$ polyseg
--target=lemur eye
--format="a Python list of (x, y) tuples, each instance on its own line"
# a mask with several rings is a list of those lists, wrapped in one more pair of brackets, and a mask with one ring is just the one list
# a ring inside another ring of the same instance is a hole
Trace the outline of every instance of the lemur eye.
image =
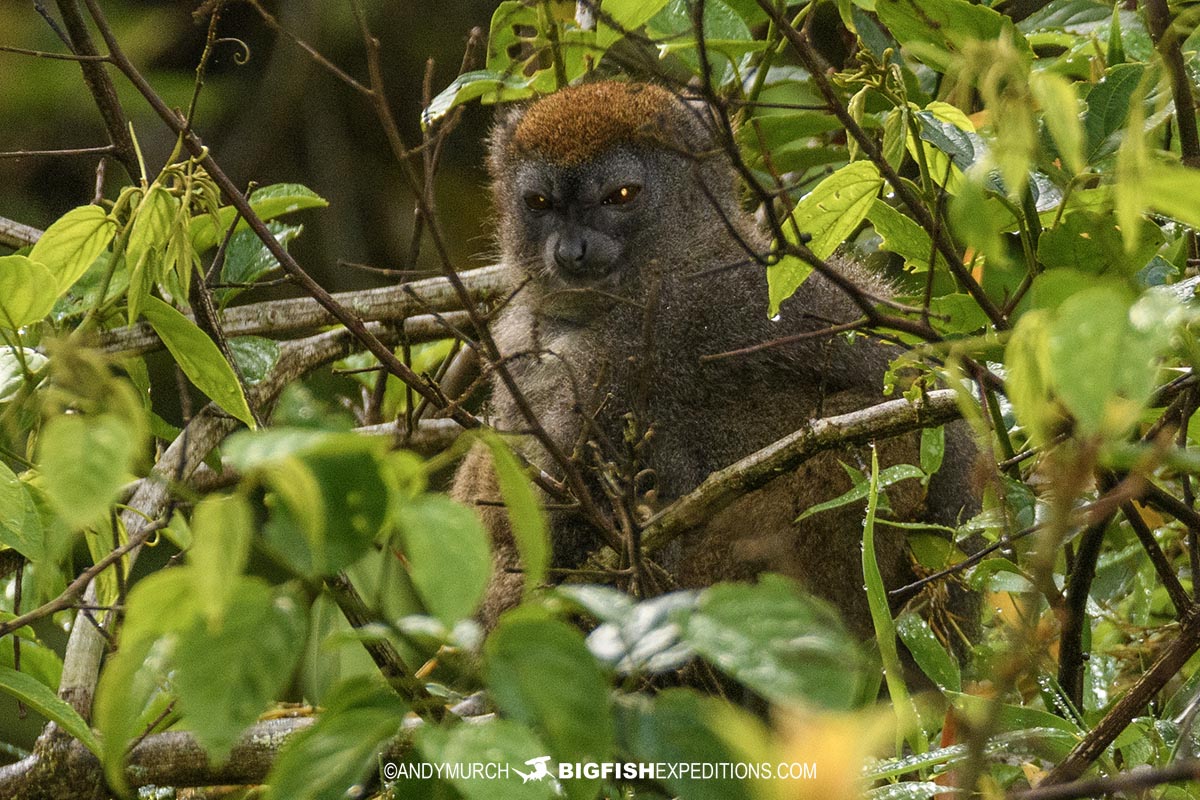
[(524, 196), (524, 201), (526, 205), (530, 210), (541, 211), (549, 210), (552, 204), (549, 198), (542, 194), (536, 193), (529, 193)]
[(637, 197), (641, 190), (642, 186), (634, 184), (631, 184), (622, 186), (610, 194), (602, 201), (604, 205), (621, 205), (629, 203)]

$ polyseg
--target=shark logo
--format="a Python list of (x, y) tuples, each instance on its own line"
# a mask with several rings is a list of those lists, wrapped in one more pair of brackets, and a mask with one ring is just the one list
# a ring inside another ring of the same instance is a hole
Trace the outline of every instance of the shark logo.
[(533, 768), (527, 773), (515, 768), (512, 770), (522, 777), (522, 782), (527, 783), (530, 781), (539, 781), (552, 776), (547, 767), (547, 763), (550, 759), (550, 756), (541, 756), (526, 761), (525, 764)]

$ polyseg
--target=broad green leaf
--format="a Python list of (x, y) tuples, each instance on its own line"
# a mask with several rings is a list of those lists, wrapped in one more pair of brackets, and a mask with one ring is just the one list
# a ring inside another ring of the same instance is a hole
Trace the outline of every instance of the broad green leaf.
[(1005, 350), (1005, 363), (1008, 378), (1006, 382), (1007, 394), (1017, 418), (1035, 444), (1048, 443), (1066, 420), (1060, 408), (1051, 402), (1050, 394), (1051, 384), (1049, 353), (1050, 311), (1038, 310), (1023, 314), (1011, 334)]
[[(282, 183), (267, 186), (254, 190), (249, 199), (249, 204), (259, 218), (265, 221), (296, 211), (327, 206), (328, 202), (310, 189), (300, 184)], [(208, 214), (199, 215), (192, 218), (189, 231), (195, 251), (201, 253), (217, 245), (236, 216), (236, 209), (231, 206), (221, 207), (219, 214), (219, 227), (215, 225), (213, 217)], [(242, 218), (238, 223), (238, 229), (248, 228), (248, 223)]]
[[(703, 10), (703, 29), (713, 85), (723, 85), (735, 79), (747, 53), (759, 47), (742, 17), (721, 0), (706, 0)], [(659, 45), (660, 55), (674, 54), (698, 76), (703, 74), (695, 42), (696, 33), (693, 15), (694, 4), (686, 0), (669, 0), (655, 16), (646, 23), (648, 36)]]
[[(905, 268), (915, 272), (924, 272), (929, 268), (930, 260), (935, 253), (929, 234), (910, 218), (881, 200), (875, 199), (866, 215), (882, 240), (880, 248), (904, 257)], [(945, 259), (939, 253), (936, 257), (940, 269), (945, 267)]]
[(927, 622), (915, 613), (909, 612), (900, 616), (896, 621), (897, 632), (914, 659), (925, 674), (940, 690), (961, 691), (961, 675), (958, 665), (934, 634)]
[(1133, 236), (1134, 246), (1128, 253), (1123, 245), (1122, 232), (1116, 225), (1111, 214), (1104, 215), (1085, 210), (1079, 210), (1065, 214), (1059, 226), (1045, 230), (1038, 240), (1037, 257), (1044, 265), (1051, 268), (1070, 268), (1093, 274), (1133, 275), (1150, 261), (1163, 243), (1164, 237), (1159, 227), (1139, 219)]
[[(511, 773), (509, 778), (466, 777), (459, 774), (447, 779), (466, 800), (549, 800), (559, 796), (552, 780), (523, 780), (516, 770), (529, 774), (535, 769), (531, 762), (546, 755), (548, 749), (526, 727), (505, 719), (495, 718), (482, 722), (449, 727), (425, 725), (420, 729), (416, 737), (417, 749), (429, 764), (485, 764), (506, 765)], [(420, 785), (402, 778), (396, 783), (397, 797), (419, 796)], [(554, 763), (546, 765), (552, 775), (556, 772)]]
[(252, 473), (275, 493), (268, 498), (271, 516), (264, 530), (266, 543), (299, 571), (314, 575), (329, 575), (361, 558), (371, 547), (387, 519), (390, 491), (378, 453), (382, 443), (354, 434), (292, 429), (274, 429), (262, 431), (242, 431), (227, 442), (222, 452), (232, 465), (246, 474)]
[(254, 386), (266, 379), (277, 363), (280, 355), (279, 343), (275, 340), (256, 336), (241, 336), (229, 340), (230, 351), (248, 386)]
[(550, 539), (544, 510), (527, 475), (506, 443), (498, 436), (487, 436), (483, 439), (490, 449), (499, 487), (506, 506), (514, 538), (524, 566), (524, 584), (527, 592), (537, 587), (544, 579), (550, 555)]
[(1092, 86), (1086, 97), (1087, 110), (1084, 119), (1084, 126), (1086, 134), (1086, 155), (1088, 163), (1095, 163), (1115, 151), (1119, 138), (1114, 135), (1122, 129), (1130, 111), (1132, 97), (1142, 78), (1145, 68), (1142, 64), (1124, 64), (1111, 67), (1103, 78)]
[(52, 690), (31, 676), (0, 665), (0, 690), (10, 695), (30, 707), (77, 739), (94, 754), (103, 759), (103, 751), (99, 740), (83, 718), (67, 703), (56, 696)]
[(949, 216), (954, 233), (978, 254), (982, 254), (985, 260), (985, 267), (1005, 268), (1012, 264), (1003, 236), (1012, 218), (1003, 211), (999, 200), (986, 196), (988, 174), (980, 167), (965, 172), (965, 178), (960, 184), (958, 194), (950, 199)]
[(355, 677), (341, 683), (325, 698), (324, 709), (313, 726), (291, 737), (277, 758), (266, 781), (268, 787), (266, 797), (275, 800), (342, 800), (353, 785), (358, 784), (374, 769), (376, 754), (386, 741), (398, 733), (405, 709), (400, 699), (378, 680), (370, 677)]
[(796, 583), (778, 575), (764, 575), (757, 584), (719, 584), (703, 591), (695, 611), (683, 622), (683, 640), (726, 674), (773, 702), (807, 704), (836, 709), (849, 709), (858, 698), (865, 679), (865, 669), (858, 643), (847, 633), (837, 613), (825, 603), (803, 592)]
[(225, 360), (216, 344), (192, 322), (170, 305), (152, 296), (147, 296), (143, 313), (183, 371), (195, 386), (223, 409), (253, 429), (256, 425), (244, 394), (231, 365)]
[(866, 217), (883, 182), (877, 168), (869, 160), (848, 164), (823, 180), (797, 204), (785, 229), (790, 228), (793, 221), (800, 233), (810, 235), (809, 248), (820, 258), (827, 258)]
[[(252, 284), (279, 268), (279, 262), (253, 230), (241, 228), (232, 235), (225, 252), (225, 258), (221, 271), (221, 282), (229, 284)], [(266, 224), (276, 240), (285, 249), (304, 230), (302, 225), (289, 226), (272, 220)], [(246, 289), (235, 287), (217, 289), (214, 293), (220, 307), (224, 307)]]
[(96, 205), (86, 205), (71, 210), (50, 225), (29, 253), (30, 259), (41, 263), (47, 267), (55, 277), (57, 290), (56, 296), (61, 295), (77, 281), (111, 242), (116, 232), (116, 224), (109, 216), (105, 209)]
[(0, 257), (0, 328), (16, 330), (44, 318), (52, 310), (56, 296), (56, 279), (46, 266), (25, 256), (11, 255)]
[[(877, 168), (870, 161), (859, 161), (848, 164), (823, 180), (796, 205), (784, 227), (788, 236), (794, 236), (796, 231), (811, 237), (808, 246), (818, 258), (826, 259), (866, 217), (883, 182)], [(775, 316), (779, 311), (780, 304), (794, 293), (812, 269), (795, 259), (786, 258), (766, 269), (770, 296), (769, 316)]]
[(1009, 18), (988, 7), (954, 0), (875, 0), (875, 10), (879, 18), (900, 43), (914, 50), (925, 63), (940, 72), (946, 72), (956, 66), (957, 58), (964, 43), (970, 40), (991, 41), (1004, 37), (1013, 44), (1026, 62), (1032, 60), (1032, 52), (1028, 43)]
[(45, 532), (29, 487), (0, 460), (0, 544), (14, 549), (35, 564), (41, 563), (46, 556)]
[(116, 500), (123, 486), (130, 477), (130, 470), (142, 444), (135, 428), (114, 413), (93, 415), (63, 415), (52, 418), (43, 428), (39, 442), (39, 466), (43, 479), (43, 486), (54, 508), (71, 527), (82, 528), (98, 524), (108, 517), (110, 504)]
[(130, 277), (130, 285), (128, 297), (128, 321), (132, 325), (139, 316), (144, 300), (149, 297), (154, 285), (162, 280), (162, 265), (172, 226), (180, 209), (180, 201), (161, 184), (155, 183), (149, 189), (138, 207), (133, 220), (125, 255)]
[(1143, 407), (1153, 394), (1158, 368), (1157, 358), (1170, 339), (1176, 302), (1166, 294), (1150, 292), (1133, 305), (1127, 293), (1111, 286), (1097, 286), (1078, 293), (1067, 299), (1058, 309), (1047, 339), (1049, 374), (1056, 393), (1075, 417), (1080, 432), (1086, 435), (1123, 436), (1140, 418)]
[(126, 616), (121, 635), (121, 647), (106, 662), (98, 684), (94, 709), (94, 722), (106, 745), (103, 764), (108, 784), (120, 793), (129, 794), (124, 775), (126, 748), (144, 729), (148, 712), (153, 714), (154, 702), (168, 674), (173, 641), (167, 634), (193, 625), (200, 617), (195, 595), (195, 585), (190, 566), (158, 571), (136, 583), (130, 591), (126, 601)]
[(491, 576), (492, 564), (488, 536), (474, 512), (443, 495), (426, 494), (410, 500), (399, 501), (393, 513), (404, 546), (409, 574), (428, 611), (449, 627), (471, 615), (477, 608)]
[(197, 504), (191, 522), (193, 541), (187, 555), (197, 581), (196, 590), (209, 625), (214, 628), (219, 627), (249, 556), (254, 527), (252, 513), (248, 503), (240, 494), (225, 496), (211, 495)]
[[(730, 741), (735, 731), (754, 730), (760, 724), (747, 718), (746, 713), (717, 698), (703, 696), (691, 691), (676, 688), (663, 691), (648, 702), (632, 702), (619, 708), (619, 729), (625, 749), (638, 761), (645, 763), (690, 764), (740, 763), (748, 759), (739, 746), (747, 743)], [(680, 771), (669, 775), (663, 780), (671, 796), (696, 800), (748, 800), (772, 795), (756, 793), (752, 782), (740, 780), (730, 775), (719, 775), (708, 778), (688, 772)]]
[(192, 625), (178, 632), (174, 650), (172, 683), (176, 689), (184, 721), (214, 761), (222, 762), (237, 739), (290, 684), (295, 663), (303, 649), (306, 624), (303, 612), (290, 594), (274, 592), (260, 579), (239, 577), (235, 572), (227, 577), (230, 584), (227, 609), (217, 627), (197, 617)]
[[(495, 702), (508, 718), (531, 727), (547, 745), (550, 753), (560, 762), (604, 762), (612, 758), (613, 732), (607, 684), (577, 628), (562, 621), (539, 617), (519, 610), (503, 616), (484, 646), (485, 672)], [(599, 784), (595, 781), (581, 781), (567, 786), (572, 798), (594, 797)]]
[[(848, 491), (837, 497), (810, 507), (797, 517), (796, 523), (816, 514), (862, 500), (869, 495), (869, 482), (864, 480), (859, 482)], [(919, 479), (924, 480), (927, 476), (923, 470), (913, 465), (895, 465), (884, 470), (879, 475), (879, 485), (881, 489), (907, 479)]]

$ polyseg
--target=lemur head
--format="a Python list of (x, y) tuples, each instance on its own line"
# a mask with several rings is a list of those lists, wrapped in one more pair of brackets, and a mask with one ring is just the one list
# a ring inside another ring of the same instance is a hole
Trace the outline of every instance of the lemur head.
[(711, 240), (713, 225), (722, 226), (719, 214), (738, 215), (736, 194), (727, 160), (714, 139), (711, 117), (705, 108), (686, 101), (657, 85), (604, 81), (566, 88), (511, 113), (498, 124), (491, 139), (489, 162), (505, 260), (537, 278), (559, 286), (610, 286), (628, 282), (647, 259), (669, 260), (672, 248), (684, 257), (690, 236)]

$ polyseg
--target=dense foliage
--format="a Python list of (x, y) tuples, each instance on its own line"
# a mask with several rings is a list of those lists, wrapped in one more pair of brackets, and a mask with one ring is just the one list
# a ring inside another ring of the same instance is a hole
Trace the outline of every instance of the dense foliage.
[[(437, 384), (461, 346), (453, 341), (497, 295), (482, 278), (415, 284), (416, 302), (397, 289), (381, 312), (365, 293), (325, 296), (286, 251), (311, 217), (340, 210), (298, 183), (236, 188), (181, 114), (138, 87), (179, 143), (164, 167), (150, 169), (127, 127), (109, 152), (135, 175), (96, 203), (72, 209), (0, 260), (0, 688), (77, 740), (118, 795), (173, 781), (132, 757), (164, 730), (186, 730), (214, 765), (241, 763), (243, 737), (266, 713), (294, 720), (263, 781), (271, 798), (339, 798), (352, 786), (399, 797), (925, 798), (954, 788), (994, 796), (1091, 774), (1113, 780), (1140, 766), (1147, 786), (1191, 774), (1198, 754), (1200, 512), (1195, 508), (1200, 364), (1194, 276), (1200, 257), (1200, 151), (1193, 93), (1200, 76), (1200, 13), (1188, 3), (1057, 0), (1020, 11), (959, 0), (845, 0), (786, 4), (760, 0), (606, 0), (602, 4), (505, 0), (495, 9), (483, 62), (428, 99), (421, 150), (404, 145), (375, 68), (368, 83), (340, 77), (373, 108), (418, 199), (415, 243), (446, 253), (433, 193), (438, 154), (466, 105), (524, 100), (589, 75), (630, 72), (701, 93), (718, 113), (753, 206), (777, 238), (767, 271), (771, 314), (839, 249), (892, 278), (902, 295), (882, 305), (862, 293), (863, 319), (843, 336), (877, 336), (906, 346), (890, 373), (891, 391), (919, 405), (948, 388), (979, 439), (983, 512), (954, 530), (908, 525), (922, 582), (896, 617), (872, 554), (875, 527), (889, 524), (887, 486), (928, 479), (942, 465), (942, 429), (925, 428), (920, 463), (854, 474), (855, 490), (806, 514), (853, 502), (865, 506), (863, 570), (877, 637), (857, 643), (830, 610), (781, 577), (641, 599), (589, 582), (546, 588), (549, 542), (537, 477), (501, 436), (474, 429), (443, 449), (405, 438), (448, 405)], [(490, 447), (525, 568), (526, 600), (486, 635), (473, 619), (491, 571), (489, 541), (473, 513), (441, 492), (452, 461), (479, 440)], [(676, 772), (627, 780), (609, 775), (541, 781), (450, 774), (392, 782), (419, 764), (524, 764), (547, 754), (557, 765), (619, 762), (760, 765), (757, 777)], [(984, 597), (984, 634), (973, 641), (937, 610), (948, 581), (961, 581)], [(284, 275), (318, 299), (306, 306), (247, 303), (242, 293)], [(0, 796), (32, 796), (17, 768), (46, 781), (57, 763), (44, 748), (0, 774)], [(139, 79), (93, 0), (86, 5), (115, 80)], [(52, 623), (73, 626), (67, 656), (42, 642)], [(361, 15), (368, 66), (386, 58)], [(1165, 797), (1197, 797), (1196, 783), (1156, 789)], [(174, 372), (182, 416), (163, 409)], [(209, 58), (220, 4), (209, 4)], [(663, 689), (686, 666), (687, 685)], [(600, 553), (596, 570), (622, 566)], [(816, 765), (781, 777), (783, 765)], [(900, 641), (917, 666), (903, 668)]]

